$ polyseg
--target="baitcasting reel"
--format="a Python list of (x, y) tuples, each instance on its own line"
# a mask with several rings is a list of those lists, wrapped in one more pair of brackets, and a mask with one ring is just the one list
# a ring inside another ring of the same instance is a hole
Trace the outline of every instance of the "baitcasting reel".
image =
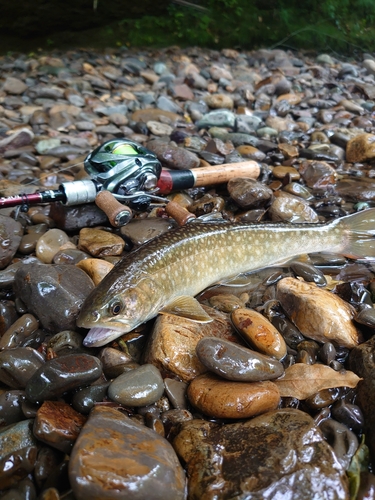
[(139, 144), (127, 139), (117, 139), (107, 141), (98, 147), (86, 157), (84, 164), (84, 168), (94, 182), (98, 184), (99, 190), (105, 190), (109, 191), (120, 201), (128, 205), (135, 210), (143, 210), (147, 208), (151, 199), (157, 199), (159, 198), (151, 195), (157, 190), (157, 185), (161, 172), (162, 167), (155, 154)]

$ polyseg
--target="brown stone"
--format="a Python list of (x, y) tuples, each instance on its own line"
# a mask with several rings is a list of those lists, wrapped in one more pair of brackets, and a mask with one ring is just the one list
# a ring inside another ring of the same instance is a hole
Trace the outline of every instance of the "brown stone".
[(149, 121), (161, 121), (160, 118), (165, 118), (168, 122), (172, 124), (180, 120), (181, 120), (181, 116), (177, 114), (172, 112), (166, 111), (156, 108), (145, 108), (147, 109), (136, 110), (131, 116), (131, 120), (138, 122), (142, 122), (146, 123)]
[(57, 401), (45, 401), (39, 409), (35, 418), (33, 431), (36, 438), (45, 443), (66, 453), (70, 452), (87, 418), (76, 411), (68, 403)]
[(211, 500), (242, 499), (253, 500), (286, 499), (307, 500), (316, 499), (349, 500), (348, 480), (331, 447), (326, 441), (310, 416), (298, 410), (290, 409), (281, 409), (270, 412), (247, 421), (224, 425), (196, 419), (182, 424), (180, 432), (174, 440), (173, 445), (177, 453), (186, 465), (189, 480), (188, 485), (188, 500)]
[(287, 354), (287, 348), (284, 339), (274, 326), (270, 322), (270, 321), (261, 314), (253, 310), (245, 308), (239, 308), (232, 312), (231, 318), (234, 325), (244, 338), (259, 352), (276, 358), (277, 359), (281, 359)]
[(277, 166), (272, 170), (272, 174), (275, 178), (280, 179), (284, 179), (288, 175), (291, 181), (295, 181), (300, 179), (300, 175), (298, 171), (294, 168), (293, 167), (281, 166)]
[(346, 157), (347, 161), (355, 163), (373, 159), (375, 156), (375, 135), (371, 134), (364, 133), (356, 136), (348, 141), (346, 149)]
[(92, 411), (88, 420), (74, 446), (69, 463), (69, 476), (74, 495), (77, 500), (92, 500), (113, 499), (142, 500), (149, 498), (155, 500), (185, 500), (185, 474), (171, 445), (163, 438), (155, 432), (140, 424), (114, 409), (107, 407), (96, 407)]
[(279, 281), (277, 285), (277, 298), (286, 313), (304, 336), (323, 343), (330, 341), (341, 346), (352, 348), (359, 344), (362, 340), (362, 336), (355, 326), (352, 320), (355, 314), (354, 308), (349, 304), (336, 295), (319, 287), (312, 283), (308, 283), (295, 278), (287, 277)]
[(206, 415), (211, 417), (220, 418), (249, 418), (276, 409), (280, 401), (280, 395), (277, 387), (272, 381), (248, 382), (236, 382), (222, 379), (218, 376), (211, 373), (205, 373), (195, 378), (188, 387), (187, 395), (191, 404)]
[(148, 343), (144, 361), (155, 365), (164, 373), (174, 375), (186, 382), (193, 380), (196, 376), (207, 371), (207, 370), (197, 357), (195, 350), (197, 344), (200, 339), (211, 336), (225, 339), (240, 343), (226, 315), (209, 307), (203, 306), (206, 311), (214, 320), (212, 323), (197, 323), (176, 316), (166, 315), (160, 315), (156, 321), (152, 333), (150, 341)]
[(125, 243), (121, 237), (103, 230), (98, 229), (82, 228), (79, 234), (79, 241), (78, 248), (81, 250), (86, 251), (95, 257), (120, 255), (124, 249)]
[(91, 258), (82, 260), (75, 265), (87, 273), (94, 283), (96, 287), (100, 282), (113, 267), (113, 264), (102, 259), (89, 259)]
[(224, 94), (208, 94), (210, 95), (206, 96), (205, 100), (208, 106), (213, 109), (223, 109), (221, 108), (232, 109), (234, 105), (234, 103), (232, 97), (228, 95)]

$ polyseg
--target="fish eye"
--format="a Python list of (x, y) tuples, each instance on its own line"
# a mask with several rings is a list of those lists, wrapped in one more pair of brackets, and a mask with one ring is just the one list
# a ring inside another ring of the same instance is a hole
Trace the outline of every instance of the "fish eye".
[(121, 312), (122, 308), (122, 303), (118, 300), (116, 300), (112, 302), (110, 306), (110, 310), (112, 314), (113, 315), (117, 315)]

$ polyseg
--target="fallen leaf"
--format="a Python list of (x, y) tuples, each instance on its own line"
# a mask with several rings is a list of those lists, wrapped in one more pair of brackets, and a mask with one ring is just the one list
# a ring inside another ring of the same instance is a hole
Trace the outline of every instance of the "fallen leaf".
[(294, 397), (298, 399), (303, 400), (315, 394), (321, 390), (336, 387), (347, 387), (354, 388), (361, 379), (353, 372), (344, 370), (338, 372), (325, 365), (319, 364), (310, 365), (302, 363), (296, 363), (286, 369), (284, 375), (273, 381), (277, 384), (281, 397)]

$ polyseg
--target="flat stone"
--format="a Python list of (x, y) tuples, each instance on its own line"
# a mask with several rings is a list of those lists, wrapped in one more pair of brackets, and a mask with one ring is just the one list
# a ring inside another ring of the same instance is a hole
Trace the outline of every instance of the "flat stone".
[(87, 252), (94, 257), (110, 256), (121, 255), (125, 245), (124, 241), (121, 237), (109, 232), (100, 229), (82, 228), (79, 234), (79, 239), (78, 248)]
[(322, 343), (330, 341), (349, 348), (353, 348), (362, 342), (362, 336), (355, 326), (352, 320), (355, 314), (354, 308), (341, 298), (313, 284), (289, 277), (279, 281), (277, 285), (277, 298), (280, 302), (285, 312), (301, 332), (305, 336)]
[(147, 109), (137, 110), (131, 115), (131, 119), (136, 122), (142, 122), (146, 123), (149, 121), (160, 121), (164, 118), (168, 120), (168, 122), (172, 124), (180, 120), (181, 120), (181, 116), (173, 112), (162, 110), (164, 109), (150, 108), (145, 108)]
[(23, 81), (18, 78), (12, 77), (7, 77), (3, 85), (3, 91), (7, 92), (8, 94), (19, 95), (23, 93), (27, 90), (27, 86)]
[(199, 361), (195, 350), (198, 342), (202, 337), (210, 336), (235, 341), (233, 342), (241, 343), (234, 333), (233, 329), (226, 315), (209, 307), (203, 306), (208, 313), (215, 321), (206, 324), (202, 323), (200, 324), (179, 317), (168, 315), (160, 315), (156, 321), (144, 357), (144, 362), (153, 364), (157, 367), (164, 373), (170, 374), (176, 376), (184, 382), (188, 382), (194, 379), (198, 375), (207, 371), (207, 368)]
[(69, 463), (69, 478), (76, 500), (83, 500), (115, 499), (142, 500), (149, 498), (156, 500), (185, 500), (185, 474), (172, 447), (167, 441), (152, 430), (127, 417), (118, 411), (108, 407), (98, 407), (93, 409), (74, 446)]
[(190, 384), (188, 388), (187, 393), (190, 403), (201, 412), (210, 417), (217, 418), (231, 419), (248, 418), (276, 409), (280, 401), (280, 396), (279, 391), (276, 385), (270, 381), (248, 382), (241, 381), (241, 382), (225, 380), (218, 376), (211, 373), (205, 373), (195, 378)]
[(67, 403), (59, 401), (45, 401), (37, 412), (33, 427), (34, 436), (39, 440), (65, 453), (69, 454), (87, 418), (77, 412)]
[(340, 499), (349, 500), (348, 480), (331, 447), (326, 441), (310, 416), (298, 410), (292, 409), (281, 409), (272, 411), (247, 421), (223, 425), (196, 419), (182, 424), (180, 432), (174, 440), (173, 445), (178, 455), (186, 464), (189, 480), (189, 498), (213, 498), (220, 500), (235, 498), (242, 500), (272, 500), (278, 498), (290, 498), (302, 500)]
[(109, 398), (126, 406), (147, 406), (156, 402), (163, 395), (164, 389), (163, 380), (159, 371), (154, 365), (148, 364), (144, 364), (138, 368), (119, 375), (110, 385), (108, 389), (108, 394)]

